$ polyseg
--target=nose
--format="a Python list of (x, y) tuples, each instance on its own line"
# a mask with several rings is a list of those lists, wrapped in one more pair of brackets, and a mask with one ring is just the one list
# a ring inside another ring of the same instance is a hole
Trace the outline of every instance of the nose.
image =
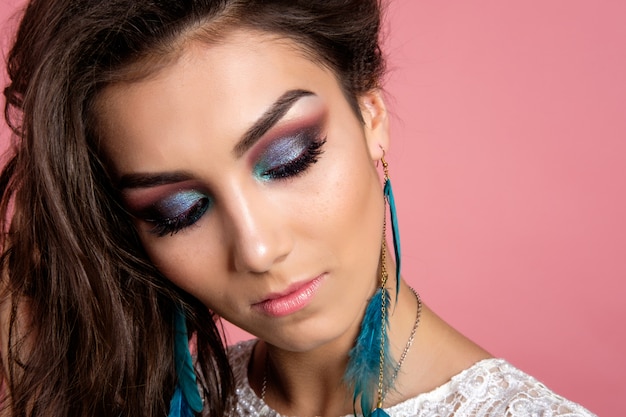
[(248, 192), (237, 192), (228, 208), (230, 226), (228, 228), (232, 245), (233, 264), (236, 271), (243, 272), (261, 273), (268, 272), (273, 266), (286, 258), (293, 248), (294, 242), (293, 236), (288, 226), (284, 212), (279, 205), (273, 202), (270, 195), (265, 195), (261, 192)]

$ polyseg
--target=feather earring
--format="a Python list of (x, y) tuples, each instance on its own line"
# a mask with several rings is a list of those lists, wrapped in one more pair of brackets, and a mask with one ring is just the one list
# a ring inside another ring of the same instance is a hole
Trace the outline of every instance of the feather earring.
[(177, 377), (177, 383), (175, 391), (170, 403), (170, 408), (168, 417), (193, 417), (195, 412), (202, 412), (203, 404), (198, 389), (195, 371), (193, 364), (189, 347), (189, 341), (185, 315), (181, 308), (177, 308), (174, 314), (174, 348), (175, 366)]
[(400, 238), (395, 201), (388, 170), (388, 164), (382, 156), (381, 161), (385, 178), (384, 189), (384, 193), (389, 209), (392, 228), (392, 233), (394, 252), (396, 267), (396, 302), (398, 296), (400, 285), (401, 257), (401, 251)]
[[(349, 352), (350, 357), (344, 377), (346, 384), (354, 389), (353, 400), (354, 405), (360, 399), (361, 411), (365, 417), (386, 415), (382, 409), (383, 394), (390, 388), (389, 383), (397, 363), (391, 355), (387, 338), (388, 321), (387, 308), (390, 302), (390, 297), (385, 285), (388, 277), (385, 265), (385, 257), (386, 245), (383, 238), (381, 254), (381, 287), (377, 289), (367, 305), (360, 332), (354, 347)], [(374, 402), (374, 393), (378, 394), (376, 402)]]
[[(354, 389), (353, 400), (354, 406), (359, 398), (362, 413), (364, 417), (389, 417), (383, 409), (383, 401), (385, 393), (393, 386), (393, 373), (397, 366), (395, 359), (391, 355), (388, 342), (388, 307), (390, 303), (390, 297), (386, 287), (388, 276), (386, 268), (386, 219), (383, 223), (383, 236), (381, 252), (381, 284), (367, 305), (360, 332), (355, 345), (350, 351), (348, 365), (344, 376), (344, 380), (348, 386)], [(400, 273), (400, 257), (399, 234), (394, 199), (388, 172), (388, 166), (385, 160), (381, 157), (385, 178), (384, 193), (385, 199), (390, 208), (395, 256), (397, 265), (396, 272), (396, 299), (399, 291)], [(374, 391), (377, 395), (377, 400), (374, 407)]]

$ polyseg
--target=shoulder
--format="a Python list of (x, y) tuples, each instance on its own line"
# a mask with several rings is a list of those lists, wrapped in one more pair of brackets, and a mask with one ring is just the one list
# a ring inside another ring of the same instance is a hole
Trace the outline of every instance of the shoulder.
[(459, 374), (457, 385), (460, 392), (466, 393), (473, 404), (480, 405), (488, 405), (499, 411), (492, 415), (523, 416), (543, 415), (547, 411), (553, 416), (591, 416), (594, 415), (581, 406), (562, 397), (531, 376), (518, 369), (503, 359), (488, 359), (479, 362), (463, 373)]
[(436, 416), (470, 415), (478, 417), (494, 417), (498, 416), (517, 417), (525, 417), (541, 415), (576, 417), (590, 417), (595, 416), (583, 407), (560, 396), (529, 375), (516, 368), (504, 360), (491, 358), (482, 360), (452, 378), (449, 382), (430, 392), (421, 394), (390, 409), (391, 415)]

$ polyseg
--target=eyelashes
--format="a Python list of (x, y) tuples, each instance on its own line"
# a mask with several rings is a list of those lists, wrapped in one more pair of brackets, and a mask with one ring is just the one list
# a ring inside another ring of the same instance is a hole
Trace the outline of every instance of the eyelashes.
[[(326, 138), (321, 136), (320, 128), (312, 127), (301, 131), (293, 135), (289, 135), (276, 140), (269, 144), (260, 155), (253, 167), (253, 175), (261, 181), (281, 181), (301, 175), (317, 162), (322, 153)], [(150, 232), (159, 237), (175, 234), (195, 224), (214, 204), (212, 199), (204, 193), (196, 190), (180, 190), (173, 194), (158, 201), (149, 208), (140, 213), (138, 217), (152, 225)]]
[(263, 174), (264, 178), (276, 179), (294, 177), (304, 172), (311, 165), (317, 162), (319, 157), (323, 152), (322, 148), (326, 140), (324, 139), (319, 141), (311, 142), (306, 151), (302, 153), (299, 157), (287, 164), (276, 167), (268, 170)]

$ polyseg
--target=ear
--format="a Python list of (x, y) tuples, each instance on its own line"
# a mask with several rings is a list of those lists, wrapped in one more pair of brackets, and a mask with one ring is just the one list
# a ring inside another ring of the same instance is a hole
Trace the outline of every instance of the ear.
[(364, 131), (367, 144), (372, 160), (380, 160), (383, 155), (389, 148), (389, 126), (388, 115), (382, 94), (381, 89), (374, 89), (358, 97), (359, 106), (364, 123)]

